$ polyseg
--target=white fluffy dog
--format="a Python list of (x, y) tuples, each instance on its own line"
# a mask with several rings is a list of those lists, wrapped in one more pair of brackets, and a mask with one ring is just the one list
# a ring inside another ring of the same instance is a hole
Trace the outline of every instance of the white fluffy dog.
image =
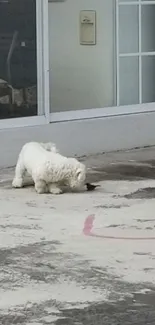
[(79, 188), (83, 186), (85, 181), (86, 175), (86, 168), (84, 164), (80, 163), (77, 159), (73, 158), (69, 158), (65, 157), (58, 153), (56, 148), (54, 144), (50, 143), (43, 143), (31, 142), (24, 145), (20, 152), (15, 171), (15, 176), (11, 186), (18, 188), (23, 187), (24, 176), (26, 172), (31, 176), (34, 182), (36, 191), (40, 194), (49, 192), (53, 194), (58, 194), (62, 193), (61, 185), (66, 185), (72, 188)]

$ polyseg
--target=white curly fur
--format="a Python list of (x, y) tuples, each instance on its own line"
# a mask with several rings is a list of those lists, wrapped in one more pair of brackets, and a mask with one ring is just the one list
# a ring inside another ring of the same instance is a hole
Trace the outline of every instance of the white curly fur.
[(19, 155), (15, 171), (15, 176), (11, 186), (18, 188), (23, 187), (24, 177), (26, 171), (32, 178), (34, 182), (36, 191), (40, 194), (49, 192), (53, 194), (58, 194), (62, 193), (61, 184), (67, 185), (71, 188), (78, 188), (83, 187), (86, 176), (86, 168), (84, 164), (80, 163), (77, 159), (73, 158), (69, 158), (65, 157), (58, 153), (55, 145), (51, 143), (46, 144), (44, 143), (31, 142), (24, 145)]

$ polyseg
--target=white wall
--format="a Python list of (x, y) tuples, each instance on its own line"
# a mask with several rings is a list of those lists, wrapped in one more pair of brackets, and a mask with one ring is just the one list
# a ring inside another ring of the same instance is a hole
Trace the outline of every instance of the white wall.
[[(55, 3), (49, 3), (49, 46), (50, 68), (50, 99), (52, 108), (50, 112), (56, 112), (75, 109), (90, 108), (97, 108), (109, 106), (113, 106), (115, 94), (114, 89), (114, 21), (114, 0), (66, 0), (65, 2)], [(79, 16), (80, 10), (95, 10), (97, 15), (97, 44), (94, 46), (86, 46), (80, 45), (79, 36)]]
[(0, 130), (0, 167), (7, 167), (15, 165), (19, 151), (24, 143), (28, 141), (49, 141), (51, 140), (56, 143), (62, 153), (68, 155), (83, 155), (96, 154), (98, 153), (132, 148), (155, 144), (155, 113), (145, 113), (141, 114), (135, 114), (123, 116), (96, 119), (57, 123), (47, 125)]

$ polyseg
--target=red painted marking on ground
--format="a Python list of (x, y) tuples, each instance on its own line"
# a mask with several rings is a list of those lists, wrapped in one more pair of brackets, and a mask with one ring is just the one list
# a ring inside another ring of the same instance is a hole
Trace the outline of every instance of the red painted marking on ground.
[(85, 220), (83, 231), (84, 234), (90, 236), (92, 228), (93, 228), (93, 223), (95, 219), (95, 215), (89, 215)]
[(92, 232), (93, 228), (93, 224), (95, 219), (95, 215), (93, 214), (94, 215), (89, 215), (85, 220), (84, 224), (83, 233), (86, 236), (94, 237), (99, 238), (108, 239), (125, 240), (155, 240), (155, 237), (124, 237), (103, 235), (99, 235)]

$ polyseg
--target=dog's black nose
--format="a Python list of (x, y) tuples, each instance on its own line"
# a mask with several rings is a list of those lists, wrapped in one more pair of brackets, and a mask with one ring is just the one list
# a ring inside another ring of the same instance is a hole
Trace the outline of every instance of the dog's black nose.
[(91, 191), (95, 190), (96, 187), (100, 187), (100, 185), (95, 185), (88, 183), (86, 183), (87, 191)]

